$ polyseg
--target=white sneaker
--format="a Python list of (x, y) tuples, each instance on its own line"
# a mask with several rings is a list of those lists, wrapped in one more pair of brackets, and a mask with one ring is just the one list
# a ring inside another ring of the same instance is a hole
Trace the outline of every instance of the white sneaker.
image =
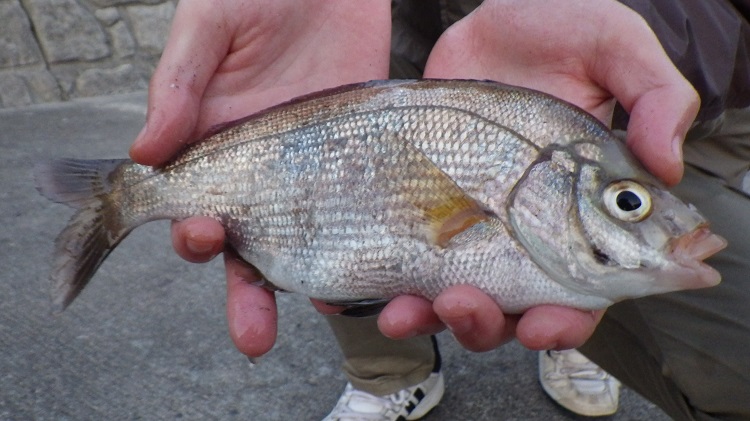
[(572, 349), (564, 351), (543, 351), (539, 353), (539, 379), (544, 390), (552, 399), (565, 408), (580, 415), (589, 416), (601, 416), (612, 415), (617, 411), (619, 400), (620, 382), (576, 350)]
[(439, 373), (431, 373), (427, 379), (416, 385), (387, 396), (376, 396), (353, 388), (349, 382), (334, 409), (323, 421), (362, 421), (366, 420), (389, 421), (395, 421), (418, 420), (424, 416), (440, 402), (444, 392), (444, 383), (443, 374)]

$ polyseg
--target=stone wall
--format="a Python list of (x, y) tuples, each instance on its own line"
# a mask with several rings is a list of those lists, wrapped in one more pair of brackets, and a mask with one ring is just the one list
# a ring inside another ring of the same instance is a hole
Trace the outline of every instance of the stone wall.
[(148, 81), (164, 46), (177, 0), (0, 0), (0, 107), (17, 107), (36, 103), (66, 100), (74, 98), (129, 92), (146, 89)]

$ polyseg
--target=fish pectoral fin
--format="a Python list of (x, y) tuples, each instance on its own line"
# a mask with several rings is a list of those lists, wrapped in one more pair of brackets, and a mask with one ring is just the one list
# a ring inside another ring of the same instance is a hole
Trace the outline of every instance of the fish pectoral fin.
[(433, 208), (425, 209), (425, 216), (428, 223), (427, 231), (429, 240), (440, 247), (445, 248), (451, 240), (457, 235), (465, 231), (476, 224), (486, 221), (489, 217), (485, 211), (474, 201), (465, 197), (456, 197), (442, 203)]
[(339, 314), (350, 317), (366, 317), (375, 315), (380, 313), (385, 306), (389, 303), (391, 299), (363, 299), (365, 300), (342, 302), (331, 302), (326, 304), (334, 306), (344, 307), (346, 308)]
[(428, 241), (442, 248), (446, 247), (453, 237), (476, 224), (487, 220), (489, 216), (483, 207), (473, 198), (468, 195), (457, 185), (455, 181), (412, 144), (404, 141), (404, 152), (410, 156), (405, 168), (400, 168), (402, 180), (398, 193), (416, 210), (417, 226), (421, 227)]

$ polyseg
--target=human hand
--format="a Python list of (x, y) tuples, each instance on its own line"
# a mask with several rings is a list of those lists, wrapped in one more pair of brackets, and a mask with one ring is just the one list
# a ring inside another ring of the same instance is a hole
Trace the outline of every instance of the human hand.
[(669, 185), (677, 184), (683, 172), (681, 144), (698, 111), (700, 100), (695, 90), (670, 61), (653, 32), (638, 14), (615, 0), (592, 0), (573, 2), (565, 0), (487, 0), (478, 9), (445, 32), (433, 50), (426, 66), (425, 77), (489, 79), (542, 91), (566, 100), (584, 109), (605, 123), (609, 123), (617, 99), (631, 115), (627, 136), (627, 145), (649, 171)]
[[(438, 41), (427, 62), (425, 78), (489, 79), (540, 90), (574, 103), (606, 123), (610, 121), (616, 98), (631, 115), (626, 143), (651, 172), (669, 184), (677, 184), (682, 174), (681, 143), (698, 110), (699, 98), (694, 90), (675, 68), (643, 19), (630, 9), (612, 0), (596, 0), (573, 2), (566, 0), (486, 0), (477, 10), (448, 29)], [(556, 306), (541, 306), (530, 309), (522, 315), (505, 315), (490, 298), (476, 289), (463, 286), (444, 290), (433, 303), (416, 297), (398, 297), (382, 311), (379, 321), (380, 330), (389, 337), (400, 338), (439, 331), (447, 326), (464, 347), (477, 351), (490, 350), (515, 337), (525, 346), (532, 349), (573, 348), (581, 345), (591, 336), (604, 311), (588, 312)]]
[(438, 333), (447, 327), (457, 340), (467, 349), (478, 352), (491, 350), (515, 338), (527, 348), (536, 350), (549, 349), (566, 349), (581, 346), (591, 335), (605, 311), (583, 311), (559, 306), (545, 305), (532, 308), (521, 315), (506, 315), (490, 297), (478, 289), (467, 285), (459, 285), (445, 289), (433, 302), (414, 296), (400, 296), (391, 301), (382, 312), (378, 321), (379, 329), (387, 336), (397, 339), (411, 337), (417, 335)]
[[(344, 84), (387, 77), (390, 42), (390, 3), (382, 0), (357, 1), (335, 0), (300, 2), (294, 0), (260, 1), (221, 0), (217, 1), (183, 0), (178, 5), (165, 50), (150, 82), (147, 121), (130, 150), (131, 159), (145, 165), (161, 166), (187, 144), (197, 140), (214, 125), (239, 118), (302, 94)], [(274, 294), (254, 284), (259, 276), (231, 253), (225, 253), (227, 280), (227, 312), (230, 334), (239, 350), (250, 356), (259, 356), (271, 349), (276, 337), (276, 308)], [(191, 262), (207, 262), (223, 250), (224, 230), (213, 218), (199, 217), (173, 223), (172, 236), (175, 249), (180, 256)]]

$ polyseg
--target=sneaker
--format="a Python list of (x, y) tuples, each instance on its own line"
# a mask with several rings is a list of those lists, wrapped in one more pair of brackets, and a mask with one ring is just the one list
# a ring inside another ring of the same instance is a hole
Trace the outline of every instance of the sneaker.
[(614, 414), (617, 410), (619, 401), (620, 382), (576, 350), (572, 349), (564, 351), (543, 351), (539, 353), (539, 378), (542, 386), (546, 393), (561, 406), (577, 414), (585, 416), (605, 416)]
[(386, 396), (377, 396), (355, 389), (349, 382), (334, 409), (323, 421), (363, 421), (367, 420), (392, 421), (418, 420), (424, 416), (440, 402), (444, 392), (444, 382), (443, 375), (439, 372), (433, 372), (427, 379), (416, 385)]

